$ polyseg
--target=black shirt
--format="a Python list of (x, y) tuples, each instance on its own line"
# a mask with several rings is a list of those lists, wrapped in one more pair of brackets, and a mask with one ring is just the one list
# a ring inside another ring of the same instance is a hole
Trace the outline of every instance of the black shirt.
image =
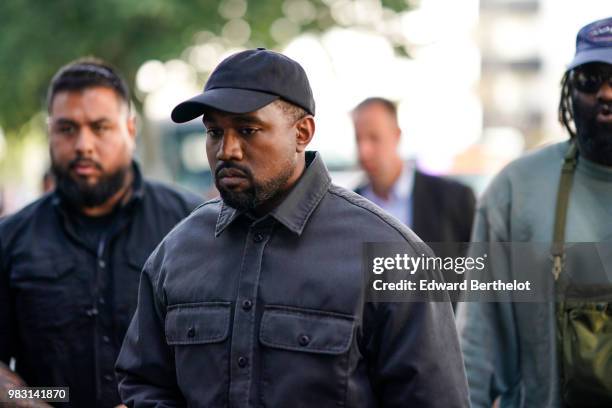
[(147, 257), (164, 236), (201, 201), (198, 196), (176, 191), (163, 185), (143, 180), (138, 168), (134, 163), (134, 184), (130, 200), (112, 213), (112, 219), (93, 220), (100, 223), (83, 230), (82, 218), (66, 205), (57, 193), (48, 194), (0, 223), (0, 360), (8, 362), (12, 356), (16, 359), (16, 370), (30, 386), (70, 386), (70, 407), (110, 407), (120, 404), (114, 372), (114, 365), (123, 338), (136, 305), (138, 283), (141, 269)]
[(357, 194), (332, 185), (322, 160), (314, 152), (307, 152), (308, 168), (281, 204), (269, 214), (255, 221), (218, 200), (208, 201), (170, 233), (146, 262), (141, 280), (138, 307), (127, 334), (117, 364), (121, 397), (129, 406), (252, 407), (468, 407), (466, 380), (450, 303), (365, 303), (362, 270), (362, 247), (364, 242), (401, 242), (413, 249), (413, 256), (429, 249), (406, 227)]
[(112, 226), (113, 221), (120, 216), (120, 208), (115, 208), (110, 213), (100, 216), (93, 217), (80, 213), (74, 214), (76, 221), (76, 226), (79, 232), (79, 234), (84, 244), (93, 249), (97, 248), (105, 238)]

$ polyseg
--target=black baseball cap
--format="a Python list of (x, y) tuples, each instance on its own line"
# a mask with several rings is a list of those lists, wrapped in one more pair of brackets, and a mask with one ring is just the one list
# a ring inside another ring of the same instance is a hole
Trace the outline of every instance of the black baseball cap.
[(284, 55), (262, 48), (258, 48), (233, 54), (221, 62), (212, 73), (205, 85), (203, 93), (179, 104), (172, 110), (171, 117), (174, 122), (181, 123), (189, 121), (202, 115), (207, 107), (231, 113), (248, 113), (259, 109), (280, 98), (296, 105), (302, 108), (311, 115), (315, 115), (315, 104), (311, 88), (305, 72), (300, 64)]
[(591, 23), (583, 27), (579, 32), (576, 39), (576, 52), (574, 57), (567, 69), (570, 70), (580, 65), (593, 62), (599, 62), (612, 64), (612, 17), (608, 17)]

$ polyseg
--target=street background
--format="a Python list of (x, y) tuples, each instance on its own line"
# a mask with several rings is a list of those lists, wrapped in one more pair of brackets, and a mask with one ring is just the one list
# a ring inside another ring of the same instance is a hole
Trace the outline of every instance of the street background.
[(354, 137), (349, 111), (366, 96), (383, 96), (398, 103), (402, 138), (401, 151), (403, 158), (416, 160), (424, 171), (459, 178), (479, 192), (504, 164), (528, 150), (566, 137), (556, 119), (561, 76), (574, 51), (576, 31), (586, 23), (611, 15), (610, 0), (561, 1), (557, 0), (287, 0), (248, 1), (168, 0), (69, 0), (47, 1), (3, 0), (0, 9), (0, 214), (12, 213), (41, 194), (43, 176), (49, 165), (44, 106), (46, 87), (58, 68), (77, 57), (92, 55), (108, 60), (122, 71), (130, 85), (139, 121), (138, 157), (147, 176), (173, 182), (201, 194), (208, 194), (211, 178), (205, 154), (203, 126), (199, 120), (178, 127), (169, 121), (170, 110), (179, 102), (200, 92), (210, 72), (225, 57), (239, 50), (262, 46), (282, 52), (302, 63), (309, 76), (317, 104), (317, 130), (311, 149), (320, 150), (337, 184), (353, 188), (362, 177), (357, 167)]

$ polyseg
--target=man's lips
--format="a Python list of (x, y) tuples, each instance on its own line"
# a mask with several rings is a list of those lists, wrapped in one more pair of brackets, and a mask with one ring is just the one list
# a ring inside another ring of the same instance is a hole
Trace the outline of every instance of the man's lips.
[(223, 187), (228, 188), (235, 188), (248, 181), (246, 173), (241, 170), (234, 168), (224, 168), (220, 170), (216, 173), (218, 183)]
[(224, 168), (217, 172), (217, 178), (220, 178), (219, 179), (228, 177), (235, 178), (245, 178), (247, 177), (245, 173), (241, 170), (234, 168)]
[(608, 105), (605, 105), (600, 109), (595, 119), (599, 122), (608, 123), (612, 123), (612, 106)]
[(85, 161), (81, 162), (78, 162), (74, 163), (71, 167), (76, 174), (80, 176), (88, 176), (99, 172), (99, 170), (97, 166), (93, 163), (89, 162), (83, 162)]

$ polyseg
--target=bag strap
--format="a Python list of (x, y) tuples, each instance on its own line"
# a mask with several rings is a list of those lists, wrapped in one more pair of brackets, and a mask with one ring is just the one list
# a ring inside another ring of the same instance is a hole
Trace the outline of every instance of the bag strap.
[(572, 186), (574, 173), (576, 168), (578, 152), (575, 141), (570, 141), (568, 149), (564, 157), (558, 191), (556, 205), (553, 239), (551, 250), (553, 265), (552, 271), (555, 281), (557, 281), (563, 268), (565, 257), (564, 251), (567, 211), (569, 200), (569, 196)]

